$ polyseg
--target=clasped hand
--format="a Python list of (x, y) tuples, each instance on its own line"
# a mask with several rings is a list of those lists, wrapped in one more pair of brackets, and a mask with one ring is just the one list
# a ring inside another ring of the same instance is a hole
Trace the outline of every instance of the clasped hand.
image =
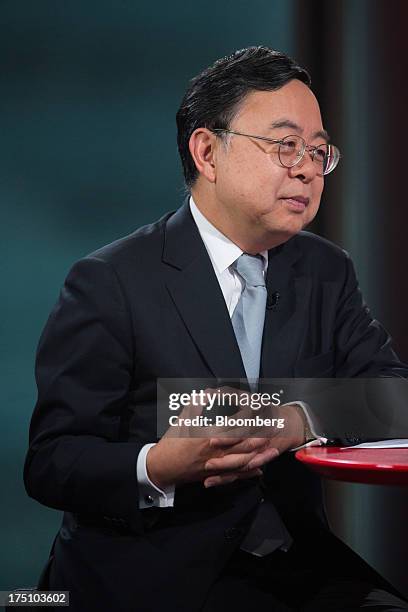
[[(285, 419), (285, 427), (282, 433), (267, 427), (242, 427), (234, 428), (215, 426), (190, 427), (185, 425), (178, 426), (176, 434), (174, 429), (170, 428), (155, 446), (150, 449), (147, 455), (147, 469), (149, 477), (154, 484), (160, 488), (191, 482), (202, 481), (205, 487), (224, 485), (239, 479), (253, 478), (262, 474), (261, 467), (284, 451), (302, 444), (304, 440), (304, 422), (298, 407), (293, 405), (279, 406), (279, 417)], [(179, 421), (183, 423), (201, 414), (205, 405), (190, 405), (184, 407)], [(243, 418), (255, 415), (250, 408), (243, 408), (234, 414), (234, 418)], [(223, 389), (205, 389), (206, 394), (212, 394), (216, 391), (233, 391), (224, 387)], [(273, 410), (272, 406), (266, 409), (271, 414)], [(238, 391), (241, 395), (248, 392)]]

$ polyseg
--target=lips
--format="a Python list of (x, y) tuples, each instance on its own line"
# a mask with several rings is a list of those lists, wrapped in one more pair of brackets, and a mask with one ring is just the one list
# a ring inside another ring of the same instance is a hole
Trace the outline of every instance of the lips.
[(289, 196), (284, 196), (280, 199), (290, 200), (296, 203), (297, 202), (306, 206), (309, 204), (309, 199), (310, 198), (299, 195), (287, 195)]

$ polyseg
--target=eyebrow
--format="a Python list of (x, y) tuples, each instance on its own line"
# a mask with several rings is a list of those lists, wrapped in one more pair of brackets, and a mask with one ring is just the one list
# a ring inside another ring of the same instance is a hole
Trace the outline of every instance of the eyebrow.
[[(281, 119), (274, 122), (268, 126), (268, 130), (269, 129), (290, 128), (299, 133), (303, 134), (303, 129), (299, 125), (288, 119)], [(329, 142), (330, 138), (328, 132), (325, 130), (318, 130), (313, 134), (312, 138), (314, 139), (320, 137)]]

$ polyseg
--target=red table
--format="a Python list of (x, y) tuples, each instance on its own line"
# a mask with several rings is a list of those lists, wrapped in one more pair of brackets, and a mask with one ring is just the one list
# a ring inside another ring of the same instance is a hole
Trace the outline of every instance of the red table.
[(369, 484), (394, 485), (408, 485), (408, 448), (391, 449), (387, 448), (381, 449), (351, 448), (341, 449), (337, 447), (307, 447), (296, 452), (296, 458), (317, 473), (331, 479)]

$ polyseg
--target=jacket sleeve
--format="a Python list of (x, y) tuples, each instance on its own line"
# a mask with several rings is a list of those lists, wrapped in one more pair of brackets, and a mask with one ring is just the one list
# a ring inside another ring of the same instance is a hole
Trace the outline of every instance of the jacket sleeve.
[(352, 260), (347, 254), (345, 261), (346, 268), (344, 284), (337, 307), (335, 337), (336, 365), (336, 377), (363, 377), (396, 376), (408, 377), (408, 365), (401, 362), (393, 350), (391, 344), (391, 337), (378, 321), (372, 317), (359, 288)]
[(75, 513), (92, 513), (127, 519), (136, 529), (141, 525), (138, 503), (136, 464), (138, 453), (143, 445), (127, 441), (125, 422), (127, 404), (132, 381), (133, 363), (133, 338), (130, 315), (119, 280), (110, 264), (94, 257), (87, 257), (73, 266), (41, 336), (36, 358), (36, 376), (38, 396), (30, 427), (30, 443), (24, 469), (25, 486), (29, 495), (47, 506)]

